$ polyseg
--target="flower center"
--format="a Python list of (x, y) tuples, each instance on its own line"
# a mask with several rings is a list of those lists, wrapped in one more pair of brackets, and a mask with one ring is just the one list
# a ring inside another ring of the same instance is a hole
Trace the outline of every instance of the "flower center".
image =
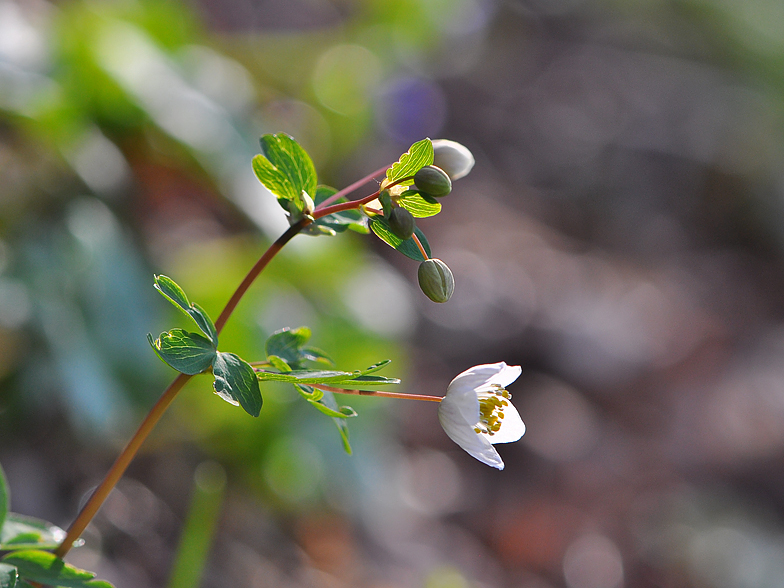
[(482, 391), (477, 391), (480, 409), (480, 419), (473, 430), (478, 434), (482, 433), (492, 436), (499, 431), (503, 423), (505, 407), (509, 406), (510, 393), (504, 388), (494, 383), (491, 389)]

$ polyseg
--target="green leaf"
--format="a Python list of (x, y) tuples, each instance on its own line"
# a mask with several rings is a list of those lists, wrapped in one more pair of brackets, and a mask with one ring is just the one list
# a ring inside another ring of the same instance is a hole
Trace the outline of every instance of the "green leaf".
[(282, 207), (291, 213), (296, 212), (290, 209), (289, 203), (293, 203), (298, 210), (302, 210), (301, 195), (303, 191), (311, 197), (315, 196), (317, 181), (317, 176), (312, 160), (302, 147), (290, 135), (282, 134), (265, 134), (260, 140), (261, 147), (263, 154), (256, 155), (252, 161), (252, 167), (259, 181), (271, 192), (277, 197)]
[(318, 401), (323, 397), (324, 393), (322, 390), (305, 385), (294, 384), (294, 388), (299, 392), (301, 396), (307, 400), (311, 400)]
[(217, 347), (218, 341), (217, 331), (213, 322), (204, 310), (198, 305), (189, 301), (184, 291), (169, 277), (162, 275), (157, 275), (153, 277), (155, 281), (154, 287), (173, 304), (188, 316), (192, 318), (199, 328), (212, 342), (214, 347)]
[[(370, 219), (370, 228), (377, 236), (392, 247), (408, 257), (417, 261), (425, 261), (425, 259), (412, 237), (404, 241), (393, 234), (386, 219), (381, 216), (375, 216)], [(429, 258), (431, 254), (430, 246), (421, 230), (417, 226), (415, 233), (427, 254)]]
[(4, 472), (0, 465), (0, 527), (1, 529), (8, 513), (10, 500), (10, 496)]
[(407, 210), (416, 218), (424, 218), (436, 215), (440, 212), (442, 207), (440, 203), (429, 197), (425, 199), (422, 194), (415, 190), (408, 190), (402, 193), (401, 197), (398, 201), (401, 207)]
[[(420, 169), (425, 166), (433, 164), (434, 153), (432, 143), (428, 137), (413, 144), (405, 154), (401, 155), (400, 159), (387, 170), (386, 175), (388, 183), (394, 182), (400, 179), (412, 176)], [(413, 183), (413, 180), (409, 180), (399, 185), (409, 185)]]
[(18, 586), (19, 576), (16, 568), (7, 564), (0, 564), (0, 588), (17, 588)]
[(335, 364), (334, 360), (323, 351), (317, 348), (311, 347), (303, 347), (301, 350), (301, 355), (306, 359), (315, 362), (321, 363), (332, 366)]
[(15, 551), (2, 558), (3, 562), (16, 567), (20, 576), (28, 580), (65, 588), (112, 588), (112, 585), (105, 581), (94, 580), (95, 574), (91, 572), (79, 569), (65, 562), (51, 553), (37, 550)]
[[(333, 422), (335, 423), (341, 437), (344, 449), (349, 456), (353, 453), (349, 441), (349, 431), (346, 418), (333, 418)], [(333, 393), (329, 391), (324, 391), (324, 395), (322, 401), (325, 406), (332, 409), (339, 412), (339, 408)]]
[(274, 333), (266, 340), (265, 347), (268, 357), (273, 355), (281, 358), (287, 362), (290, 366), (295, 367), (299, 365), (304, 358), (300, 348), (311, 338), (311, 332), (309, 328), (303, 326), (296, 329), (285, 328)]
[(255, 373), (260, 381), (276, 381), (287, 382), (297, 384), (324, 384), (336, 381), (343, 381), (360, 375), (360, 372), (348, 372), (328, 370), (293, 370), (283, 373), (279, 373), (260, 370)]
[(7, 551), (25, 549), (55, 549), (66, 536), (65, 531), (46, 521), (9, 512), (0, 531), (0, 551)]
[(327, 406), (321, 402), (308, 398), (308, 402), (320, 411), (328, 416), (335, 418), (343, 418), (343, 419), (357, 416), (356, 411), (352, 408), (347, 406), (343, 406), (336, 410)]
[(259, 416), (262, 405), (262, 398), (257, 378), (252, 366), (234, 354), (217, 352), (213, 362), (213, 373), (215, 377), (214, 386), (215, 392), (225, 400), (235, 405), (239, 405), (249, 414), (255, 417)]
[(275, 355), (270, 355), (268, 358), (268, 363), (272, 365), (276, 369), (280, 372), (285, 373), (291, 372), (292, 370), (291, 366), (282, 358)]
[(328, 385), (332, 387), (353, 390), (364, 390), (369, 391), (378, 390), (382, 390), (390, 385), (395, 385), (400, 384), (400, 380), (396, 378), (388, 378), (377, 376), (359, 376), (350, 380), (336, 381), (331, 381)]
[(210, 368), (217, 353), (212, 341), (198, 334), (187, 332), (181, 329), (174, 329), (160, 334), (159, 339), (153, 340), (152, 335), (148, 334), (148, 341), (158, 356), (168, 365), (179, 372), (190, 375), (195, 375), (203, 372)]
[(370, 366), (361, 372), (363, 376), (367, 374), (373, 373), (382, 369), (391, 363), (391, 360), (387, 359), (378, 362)]

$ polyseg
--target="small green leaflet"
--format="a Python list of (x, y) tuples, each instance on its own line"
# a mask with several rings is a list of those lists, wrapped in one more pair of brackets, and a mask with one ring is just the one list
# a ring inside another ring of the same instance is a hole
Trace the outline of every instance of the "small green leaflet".
[(289, 368), (300, 368), (305, 360), (312, 361), (329, 365), (335, 365), (332, 360), (325, 352), (313, 347), (303, 347), (311, 337), (311, 332), (309, 328), (304, 326), (296, 329), (285, 328), (275, 332), (268, 338), (265, 344), (265, 350), (270, 360), (274, 356), (285, 361)]
[(2, 558), (2, 562), (16, 567), (20, 576), (27, 580), (64, 588), (114, 588), (108, 582), (95, 580), (95, 573), (79, 569), (58, 558), (52, 553), (36, 550), (15, 551)]
[(66, 535), (64, 530), (46, 521), (9, 512), (0, 531), (0, 551), (7, 551), (25, 549), (55, 549)]
[[(317, 177), (315, 168), (311, 159), (304, 149), (289, 135), (281, 133), (263, 135), (260, 140), (262, 154), (256, 155), (252, 161), (253, 170), (260, 182), (277, 197), (282, 207), (293, 215), (303, 210), (302, 191), (312, 197), (316, 196)], [(292, 203), (296, 210), (291, 209)]]
[(227, 353), (217, 352), (213, 365), (213, 373), (215, 377), (214, 386), (215, 392), (229, 403), (240, 406), (251, 416), (258, 417), (262, 406), (262, 398), (257, 378), (252, 366), (233, 353)]
[(352, 408), (347, 406), (343, 406), (336, 410), (327, 406), (321, 402), (311, 399), (307, 401), (325, 415), (335, 418), (348, 418), (357, 416), (356, 411)]
[(174, 329), (160, 334), (159, 338), (155, 340), (148, 333), (148, 341), (158, 356), (168, 365), (179, 372), (189, 375), (195, 375), (203, 372), (210, 368), (216, 356), (217, 351), (210, 340), (198, 334), (187, 332), (181, 329)]
[[(333, 418), (333, 422), (335, 423), (341, 437), (341, 438), (345, 452), (349, 455), (353, 454), (349, 441), (349, 429), (345, 418)], [(324, 391), (324, 395), (321, 401), (325, 407), (338, 412), (340, 410), (336, 401), (334, 395), (331, 391)]]
[[(412, 237), (404, 241), (392, 233), (387, 220), (381, 216), (375, 216), (370, 219), (370, 228), (377, 236), (392, 247), (408, 257), (417, 261), (426, 261)], [(431, 255), (430, 246), (421, 230), (417, 226), (415, 233), (426, 252), (429, 258)]]
[(154, 278), (155, 282), (154, 287), (174, 305), (187, 315), (192, 318), (204, 335), (212, 341), (213, 345), (217, 346), (218, 342), (218, 338), (215, 326), (213, 322), (207, 314), (199, 305), (190, 302), (182, 289), (169, 277), (162, 275), (156, 275)]
[[(401, 155), (400, 159), (387, 170), (386, 176), (388, 183), (390, 183), (413, 175), (424, 166), (433, 164), (434, 154), (432, 143), (428, 137), (413, 144), (407, 152)], [(412, 179), (399, 184), (405, 186), (413, 183)]]
[(424, 218), (433, 216), (437, 214), (441, 211), (442, 205), (431, 197), (425, 198), (417, 190), (408, 190), (402, 193), (398, 202), (402, 208), (407, 210), (416, 218)]

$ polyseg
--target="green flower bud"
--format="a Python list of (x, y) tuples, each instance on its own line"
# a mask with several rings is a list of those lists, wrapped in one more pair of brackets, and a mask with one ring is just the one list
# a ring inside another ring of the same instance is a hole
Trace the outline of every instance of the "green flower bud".
[(420, 287), (425, 294), (433, 301), (439, 303), (447, 302), (451, 297), (454, 291), (454, 278), (452, 272), (444, 262), (439, 259), (428, 259), (420, 264), (418, 271), (418, 279)]
[(476, 162), (470, 150), (461, 144), (454, 141), (443, 139), (432, 140), (434, 152), (434, 159), (433, 164), (444, 170), (450, 177), (453, 182), (467, 175), (471, 170)]
[(408, 240), (413, 234), (416, 226), (414, 218), (409, 211), (401, 207), (394, 207), (387, 218), (391, 232), (402, 240)]
[(438, 167), (432, 165), (421, 168), (414, 176), (414, 183), (419, 190), (434, 197), (439, 197), (444, 196), (450, 193), (452, 188), (450, 177), (445, 171)]

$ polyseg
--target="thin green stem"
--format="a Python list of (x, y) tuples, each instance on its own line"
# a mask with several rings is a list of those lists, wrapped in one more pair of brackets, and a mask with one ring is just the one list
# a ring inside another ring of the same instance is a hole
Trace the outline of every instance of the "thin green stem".
[(334, 393), (367, 396), (426, 401), (435, 402), (441, 402), (444, 397), (426, 395), (380, 391), (357, 390), (349, 389), (337, 388), (321, 384), (313, 384), (312, 386), (321, 390), (330, 391)]
[[(144, 419), (135, 433), (118, 457), (100, 484), (90, 497), (68, 530), (65, 538), (53, 553), (62, 559), (70, 550), (102, 505), (124, 473), (147, 437), (182, 388), (192, 376), (179, 374), (166, 390)], [(216, 322), (216, 329), (219, 333), (243, 296), (253, 282), (284, 245), (305, 227), (312, 222), (311, 218), (306, 217), (293, 225), (269, 247), (249, 272), (232, 296)]]

